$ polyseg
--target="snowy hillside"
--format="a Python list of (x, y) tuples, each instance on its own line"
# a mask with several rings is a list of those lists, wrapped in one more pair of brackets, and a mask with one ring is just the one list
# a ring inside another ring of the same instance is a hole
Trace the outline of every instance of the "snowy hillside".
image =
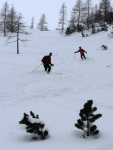
[[(10, 44), (6, 44), (6, 38), (0, 36), (0, 109), (0, 120), (1, 118), (0, 126), (1, 130), (0, 135), (0, 144), (2, 150), (32, 150), (30, 149), (37, 150), (37, 149), (44, 150), (94, 150), (113, 150), (113, 122), (111, 118), (113, 111), (113, 38), (109, 38), (108, 35), (112, 30), (111, 26), (107, 32), (104, 31), (94, 35), (90, 35), (89, 37), (82, 38), (80, 33), (75, 33), (69, 36), (63, 36), (56, 31), (47, 32), (29, 31), (31, 34), (23, 37), (29, 40), (26, 44), (20, 43), (20, 54), (16, 55), (16, 47), (15, 43)], [(102, 117), (97, 121), (95, 122), (100, 132), (97, 137), (82, 138), (82, 131), (74, 127), (74, 125), (79, 117), (79, 112), (86, 101), (92, 99), (94, 103), (93, 105), (97, 107), (97, 113), (101, 113)], [(24, 112), (28, 113), (31, 111), (39, 115), (40, 119), (44, 120), (46, 128), (49, 130), (49, 138), (43, 141), (31, 141), (32, 134), (26, 133), (24, 125), (20, 125), (19, 122), (22, 118)], [(52, 51), (52, 62), (54, 65), (50, 74), (47, 74), (44, 70), (43, 65), (41, 65), (41, 60), (44, 55), (48, 55)], [(81, 60), (79, 53), (74, 54), (74, 52), (78, 50), (79, 46), (80, 46), (87, 51), (86, 60)], [(99, 47), (102, 45), (108, 45), (108, 50), (103, 50)], [(38, 67), (34, 72), (31, 71)]]

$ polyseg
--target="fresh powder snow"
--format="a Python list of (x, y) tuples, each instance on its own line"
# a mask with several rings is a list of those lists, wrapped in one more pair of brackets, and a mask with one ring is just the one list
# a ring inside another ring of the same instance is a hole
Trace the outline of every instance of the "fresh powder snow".
[[(108, 32), (104, 31), (83, 38), (80, 33), (74, 33), (68, 36), (62, 35), (57, 31), (47, 31), (43, 32), (28, 29), (29, 35), (19, 35), (29, 41), (25, 43), (20, 43), (20, 54), (16, 54), (16, 43), (7, 44), (7, 38), (0, 35), (0, 121), (0, 149), (3, 150), (75, 150), (113, 150), (113, 122), (111, 117), (113, 112), (113, 39), (108, 36), (112, 31), (112, 27), (109, 27)], [(103, 116), (94, 123), (100, 132), (98, 136), (85, 138), (82, 137), (83, 132), (75, 127), (74, 125), (80, 117), (79, 116), (79, 112), (83, 107), (84, 103), (92, 99), (93, 101), (93, 106), (97, 106), (97, 111), (94, 113), (101, 113)], [(49, 131), (49, 136), (47, 139), (42, 141), (32, 140), (32, 134), (26, 132), (25, 125), (20, 125), (19, 122), (22, 118), (24, 112), (28, 114), (31, 111), (39, 115), (39, 119), (45, 121), (45, 126)], [(52, 51), (52, 60), (53, 66), (50, 74), (47, 74), (44, 70), (41, 60), (44, 56), (49, 54)], [(86, 60), (81, 60), (79, 53), (73, 53), (79, 49), (80, 46), (87, 51)], [(107, 45), (109, 50), (102, 50), (100, 45)]]

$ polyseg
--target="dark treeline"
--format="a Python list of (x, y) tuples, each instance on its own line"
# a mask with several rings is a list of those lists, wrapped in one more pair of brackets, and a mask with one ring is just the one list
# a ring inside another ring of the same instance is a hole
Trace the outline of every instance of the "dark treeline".
[[(88, 30), (88, 29), (92, 28), (92, 33), (98, 32), (100, 30), (107, 30), (107, 29), (106, 25), (109, 24), (109, 25), (113, 24), (113, 8), (111, 4), (110, 0), (100, 0), (99, 4), (94, 6), (92, 6), (92, 0), (86, 0), (86, 2), (84, 2), (81, 0), (76, 0), (76, 2), (73, 8), (72, 9), (71, 13), (70, 20), (68, 20), (68, 27), (66, 29), (66, 33), (67, 35), (72, 33), (76, 31), (77, 32), (81, 32), (86, 29)], [(65, 5), (62, 5), (60, 13), (59, 26), (61, 27), (58, 29), (63, 30), (64, 28), (64, 24), (66, 24), (66, 19), (65, 19), (67, 14), (66, 14), (66, 6)], [(97, 26), (99, 26), (102, 28), (100, 29), (99, 27), (97, 32), (95, 29), (96, 25)]]

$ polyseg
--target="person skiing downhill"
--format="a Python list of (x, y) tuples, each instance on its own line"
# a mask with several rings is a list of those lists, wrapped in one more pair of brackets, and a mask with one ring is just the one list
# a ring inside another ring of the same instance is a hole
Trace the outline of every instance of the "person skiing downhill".
[(49, 55), (43, 57), (41, 61), (43, 64), (45, 71), (47, 71), (47, 73), (50, 73), (51, 69), (52, 68), (50, 67), (55, 65), (51, 63), (51, 59), (52, 53), (49, 53)]
[(78, 48), (80, 49), (73, 53), (77, 53), (80, 52), (80, 55), (81, 59), (86, 59), (86, 57), (84, 53), (87, 53), (85, 50), (80, 47)]

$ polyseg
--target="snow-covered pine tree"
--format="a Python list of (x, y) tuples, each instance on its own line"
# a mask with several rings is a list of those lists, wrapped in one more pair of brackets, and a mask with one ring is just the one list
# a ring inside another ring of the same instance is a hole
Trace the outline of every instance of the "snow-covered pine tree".
[(92, 4), (92, 0), (86, 0), (85, 4), (84, 2), (83, 12), (84, 16), (83, 14), (85, 21), (86, 19), (87, 28), (89, 29), (90, 22), (89, 18), (90, 20), (90, 15), (93, 9)]
[(16, 24), (17, 26), (17, 22), (18, 18), (17, 20), (18, 16), (14, 6), (12, 5), (11, 9), (10, 9), (8, 14), (7, 17), (7, 27), (8, 31), (14, 33), (15, 32)]
[[(79, 33), (79, 28), (81, 21), (82, 13), (83, 5), (83, 1), (81, 0), (77, 0), (75, 5), (72, 10), (71, 14), (72, 14), (73, 17), (73, 14), (76, 20), (75, 23), (77, 26), (77, 30)], [(72, 20), (72, 19), (71, 18), (71, 20)]]
[(63, 3), (60, 10), (60, 16), (58, 24), (59, 24), (60, 30), (62, 30), (63, 32), (64, 28), (65, 23), (66, 25), (67, 17), (66, 19), (67, 15), (66, 7), (65, 3)]
[(81, 0), (77, 0), (76, 3), (72, 9), (70, 18), (69, 23), (69, 25), (66, 30), (65, 34), (68, 35), (76, 31), (78, 31), (79, 32), (83, 30), (83, 26), (82, 28), (81, 23), (84, 23), (82, 22), (81, 21), (82, 12), (83, 6), (83, 1)]
[(0, 32), (1, 30), (4, 34), (4, 36), (6, 36), (7, 30), (7, 19), (9, 11), (9, 5), (7, 1), (4, 3), (4, 4), (0, 14)]
[(39, 23), (37, 25), (37, 29), (39, 29), (41, 31), (48, 31), (47, 23), (48, 24), (46, 21), (46, 15), (43, 13), (41, 16)]
[(104, 45), (101, 45), (101, 49), (106, 50), (108, 49), (108, 46)]
[(22, 34), (26, 34), (27, 35), (28, 34), (25, 30), (26, 27), (24, 22), (23, 21), (23, 16), (20, 12), (17, 17), (16, 15), (16, 18), (14, 26), (12, 27), (13, 33), (12, 35), (9, 35), (7, 40), (9, 40), (15, 38), (16, 38), (16, 40), (8, 42), (6, 43), (11, 43), (16, 42), (17, 44), (17, 54), (19, 54), (19, 41), (24, 42), (28, 41), (26, 39), (22, 39), (19, 37), (21, 33)]
[(43, 121), (39, 120), (39, 115), (35, 115), (31, 110), (30, 113), (30, 117), (29, 115), (25, 113), (23, 114), (23, 118), (22, 118), (20, 122), (19, 120), (19, 124), (25, 124), (26, 126), (26, 132), (33, 134), (36, 134), (35, 138), (34, 136), (33, 139), (37, 139), (35, 140), (39, 139), (43, 140), (47, 138), (48, 134), (49, 133), (47, 129), (44, 129), (45, 125), (45, 123)]
[(32, 17), (30, 25), (30, 29), (34, 29), (34, 25), (35, 21), (34, 23), (34, 17)]
[(103, 21), (106, 22), (108, 21), (108, 15), (111, 10), (112, 12), (112, 8), (111, 5), (110, 0), (101, 0), (99, 4), (99, 8), (101, 11), (103, 15)]
[(94, 122), (101, 117), (102, 117), (102, 114), (94, 114), (95, 111), (97, 111), (97, 107), (92, 107), (93, 103), (93, 100), (88, 100), (84, 105), (83, 109), (81, 109), (79, 114), (80, 118), (80, 119), (77, 120), (77, 123), (75, 123), (75, 127), (84, 131), (83, 137), (90, 136), (92, 135), (93, 136), (98, 134), (99, 132), (99, 130), (97, 130), (97, 126), (92, 124), (94, 123)]
[(72, 9), (71, 14), (71, 16), (69, 22), (69, 26), (72, 27), (76, 26), (78, 23), (78, 27), (79, 26), (81, 22), (81, 18), (83, 6), (83, 1), (81, 0), (77, 0), (76, 3)]

